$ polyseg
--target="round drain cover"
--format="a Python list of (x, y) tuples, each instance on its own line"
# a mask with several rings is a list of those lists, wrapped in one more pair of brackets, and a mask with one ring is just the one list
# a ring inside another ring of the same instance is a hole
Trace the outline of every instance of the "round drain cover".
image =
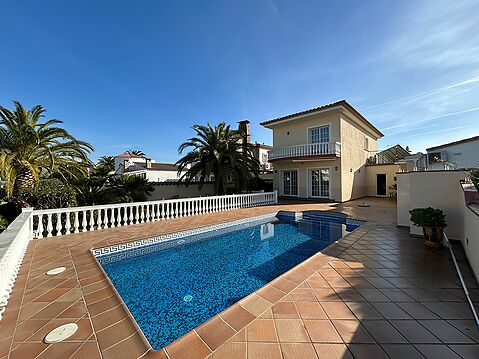
[(74, 334), (78, 329), (78, 325), (74, 323), (69, 323), (58, 327), (49, 332), (44, 339), (44, 342), (48, 344), (61, 342), (61, 341), (65, 340)]
[(65, 271), (66, 269), (66, 267), (59, 267), (52, 269), (45, 273), (48, 275), (51, 276), (59, 274)]

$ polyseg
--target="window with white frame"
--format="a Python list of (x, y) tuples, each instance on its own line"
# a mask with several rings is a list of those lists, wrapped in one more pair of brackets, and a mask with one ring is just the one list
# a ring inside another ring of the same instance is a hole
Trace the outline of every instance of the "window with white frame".
[(309, 137), (310, 143), (323, 143), (330, 142), (330, 131), (329, 124), (325, 126), (317, 127), (309, 129)]
[(329, 198), (330, 194), (329, 190), (330, 182), (330, 178), (329, 169), (325, 168), (321, 169), (313, 169), (310, 171), (311, 197), (322, 197)]
[(287, 170), (282, 172), (283, 176), (283, 195), (289, 196), (287, 195), (297, 196), (298, 194), (298, 177), (297, 170)]

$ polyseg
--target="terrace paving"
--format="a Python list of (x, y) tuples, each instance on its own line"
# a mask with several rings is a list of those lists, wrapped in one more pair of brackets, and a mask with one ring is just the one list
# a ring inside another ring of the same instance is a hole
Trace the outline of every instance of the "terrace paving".
[[(321, 358), (479, 358), (479, 336), (447, 250), (431, 250), (424, 247), (421, 239), (410, 237), (407, 230), (395, 226), (395, 205), (387, 200), (367, 199), (370, 208), (357, 207), (362, 200), (340, 204), (288, 203), (176, 219), (31, 241), (17, 279), (3, 319), (0, 323), (0, 358), (168, 358), (172, 359)], [(298, 211), (311, 209), (339, 211), (368, 222), (338, 242), (328, 247), (160, 351), (153, 351), (102, 270), (90, 253), (89, 249), (262, 214), (278, 210)], [(79, 326), (77, 333), (62, 343), (46, 345), (42, 340), (50, 330), (67, 322), (76, 322)], [(464, 265), (464, 273), (474, 301), (479, 302), (479, 291), (470, 271)], [(68, 267), (65, 272), (53, 277), (46, 276), (45, 271), (58, 266)]]

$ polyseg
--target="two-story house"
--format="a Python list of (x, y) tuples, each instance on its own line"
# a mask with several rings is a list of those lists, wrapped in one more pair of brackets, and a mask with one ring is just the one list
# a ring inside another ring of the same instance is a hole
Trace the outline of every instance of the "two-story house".
[[(367, 158), (376, 153), (378, 139), (384, 137), (382, 133), (346, 101), (342, 100), (337, 102), (260, 123), (265, 127), (273, 130), (273, 149), (269, 151), (269, 160), (274, 166), (274, 189), (278, 190), (279, 195), (285, 197), (293, 197), (326, 199), (342, 202), (361, 197), (366, 196), (368, 192), (366, 169)], [(386, 188), (387, 182), (374, 185)]]

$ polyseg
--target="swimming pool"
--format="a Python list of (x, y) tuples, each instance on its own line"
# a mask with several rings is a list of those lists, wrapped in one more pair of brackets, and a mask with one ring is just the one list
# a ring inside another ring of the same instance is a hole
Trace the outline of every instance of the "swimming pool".
[(348, 219), (344, 216), (315, 212), (301, 214), (289, 213), (272, 214), (208, 228), (155, 238), (140, 245), (112, 248), (94, 252), (102, 266), (154, 349), (159, 349), (183, 335), (303, 261), (359, 226), (361, 222)]

